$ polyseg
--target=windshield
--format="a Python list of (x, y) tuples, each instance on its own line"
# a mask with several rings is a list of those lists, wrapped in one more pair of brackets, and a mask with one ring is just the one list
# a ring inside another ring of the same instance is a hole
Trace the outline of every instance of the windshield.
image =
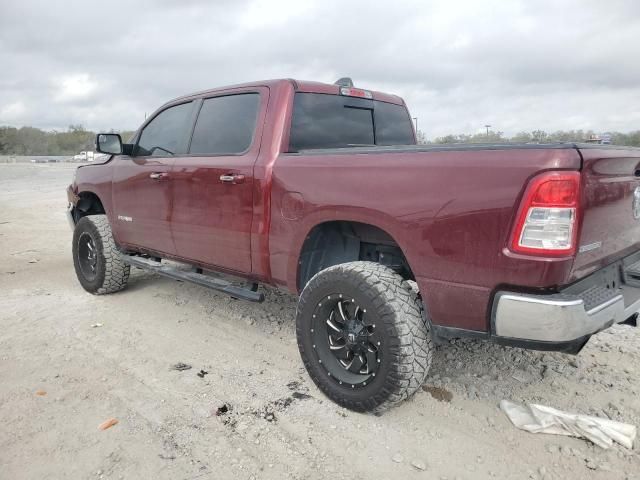
[(294, 104), (290, 137), (290, 153), (306, 149), (321, 149), (379, 145), (414, 145), (415, 141), (412, 125), (408, 112), (404, 106), (375, 100), (339, 95), (308, 93), (295, 93)]

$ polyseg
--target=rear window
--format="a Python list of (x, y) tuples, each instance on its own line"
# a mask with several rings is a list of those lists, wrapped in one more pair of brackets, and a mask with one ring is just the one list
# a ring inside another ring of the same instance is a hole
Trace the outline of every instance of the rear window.
[(407, 111), (404, 106), (373, 100), (337, 95), (306, 93), (295, 94), (290, 139), (290, 146), (289, 150), (293, 152), (306, 149), (321, 149), (379, 145), (404, 145), (415, 144), (412, 125)]

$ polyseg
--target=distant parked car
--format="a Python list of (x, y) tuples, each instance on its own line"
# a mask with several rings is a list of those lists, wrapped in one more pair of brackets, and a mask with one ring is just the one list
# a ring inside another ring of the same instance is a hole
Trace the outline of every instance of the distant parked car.
[(105, 162), (111, 158), (111, 155), (102, 154), (100, 153), (96, 153), (93, 157), (93, 161), (99, 163)]
[(82, 151), (78, 154), (73, 156), (73, 160), (76, 161), (87, 161), (92, 162), (94, 159), (94, 152), (92, 151)]

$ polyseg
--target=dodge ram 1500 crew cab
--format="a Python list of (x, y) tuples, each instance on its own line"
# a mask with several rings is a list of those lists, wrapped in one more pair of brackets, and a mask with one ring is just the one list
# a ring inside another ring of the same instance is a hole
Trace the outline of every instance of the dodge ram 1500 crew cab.
[[(123, 144), (118, 134), (98, 134), (97, 150), (110, 156), (100, 162), (79, 167), (68, 190), (69, 216), (73, 226), (73, 259), (80, 285), (93, 294), (113, 293), (125, 287), (131, 266), (153, 270), (165, 276), (196, 282), (243, 299), (262, 301), (258, 282), (281, 287), (300, 295), (297, 313), (297, 339), (302, 359), (312, 379), (326, 395), (343, 406), (360, 411), (382, 410), (410, 396), (423, 383), (430, 367), (434, 340), (450, 337), (474, 337), (522, 347), (577, 353), (592, 335), (618, 322), (634, 323), (640, 307), (640, 150), (579, 144), (417, 145), (411, 118), (401, 97), (355, 88), (347, 78), (333, 85), (289, 80), (265, 81), (205, 91), (171, 100), (147, 119), (128, 144)], [(240, 276), (248, 281), (246, 288), (226, 281), (212, 271)]]

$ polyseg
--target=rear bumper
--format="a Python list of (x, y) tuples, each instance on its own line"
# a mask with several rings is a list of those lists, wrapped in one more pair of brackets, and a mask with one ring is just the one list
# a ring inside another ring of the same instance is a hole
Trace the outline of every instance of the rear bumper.
[(491, 336), (500, 343), (547, 350), (571, 351), (580, 349), (590, 336), (615, 324), (627, 321), (640, 311), (640, 281), (627, 274), (637, 263), (637, 253), (635, 255), (608, 267), (573, 286), (558, 293), (538, 295), (505, 291), (500, 291), (495, 295), (491, 318)]
[(493, 324), (495, 336), (545, 342), (568, 342), (600, 331), (614, 324), (623, 322), (640, 311), (640, 299), (625, 306), (624, 295), (620, 294), (588, 310), (583, 299), (560, 294), (554, 295), (529, 295), (500, 292), (496, 300), (496, 306)]

